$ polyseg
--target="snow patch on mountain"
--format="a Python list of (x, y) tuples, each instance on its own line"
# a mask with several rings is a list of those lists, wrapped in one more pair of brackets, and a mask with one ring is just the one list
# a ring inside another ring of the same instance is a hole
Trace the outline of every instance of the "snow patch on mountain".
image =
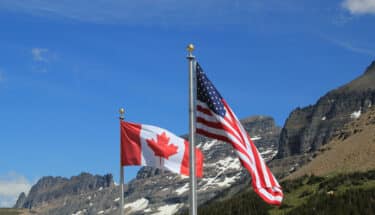
[(274, 152), (274, 150), (270, 149), (268, 149), (260, 153), (262, 156), (265, 155), (267, 155)]
[(351, 113), (350, 118), (354, 119), (358, 119), (361, 115), (361, 110), (357, 110), (359, 111), (353, 111), (355, 112)]
[(255, 136), (250, 139), (253, 141), (254, 141), (262, 139), (263, 138), (259, 136)]
[(153, 215), (168, 215), (176, 213), (180, 207), (182, 207), (183, 204), (169, 204), (162, 206), (157, 209), (158, 212), (157, 213), (153, 213)]
[(241, 165), (239, 159), (235, 157), (226, 157), (225, 159), (219, 160), (213, 163), (210, 163), (204, 164), (205, 168), (215, 168), (216, 172), (223, 172), (228, 169), (240, 169), (241, 167)]
[(174, 191), (178, 194), (179, 195), (180, 195), (184, 193), (189, 190), (189, 183), (186, 183), (185, 185), (181, 187)]
[(142, 198), (130, 203), (126, 203), (124, 206), (125, 212), (126, 210), (128, 214), (138, 211), (140, 211), (146, 209), (149, 203), (148, 199)]
[(76, 211), (75, 213), (72, 213), (72, 215), (79, 215), (86, 214), (87, 213), (87, 209), (83, 209), (83, 210)]
[(220, 174), (212, 178), (206, 178), (202, 179), (201, 183), (203, 184), (200, 188), (199, 190), (203, 191), (207, 190), (211, 188), (224, 187), (228, 187), (233, 184), (238, 180), (240, 179), (241, 172), (240, 172), (235, 175), (236, 176), (228, 177), (222, 174)]
[(220, 144), (218, 140), (210, 140), (212, 141), (208, 141), (203, 144), (202, 149), (203, 151), (207, 151), (209, 150), (214, 146), (218, 144)]
[(241, 165), (239, 159), (235, 157), (226, 157), (225, 159), (219, 160), (213, 163), (209, 163), (205, 165), (205, 168), (208, 168), (215, 169), (215, 174), (210, 177), (206, 176), (202, 178), (199, 184), (200, 186), (199, 190), (205, 191), (211, 188), (222, 187), (228, 187), (235, 182), (240, 179), (241, 173), (242, 172), (238, 172), (236, 175), (232, 176), (226, 176), (225, 172), (227, 172), (235, 170), (237, 171), (241, 169)]
[(259, 151), (262, 157), (266, 162), (271, 160), (276, 156), (278, 151), (273, 148), (267, 148), (269, 149), (265, 149), (259, 150)]

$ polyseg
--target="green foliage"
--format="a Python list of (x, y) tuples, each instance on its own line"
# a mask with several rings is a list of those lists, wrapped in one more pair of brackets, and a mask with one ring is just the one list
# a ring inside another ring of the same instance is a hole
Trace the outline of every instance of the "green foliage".
[(366, 190), (360, 189), (351, 189), (338, 196), (334, 195), (328, 195), (325, 193), (321, 193), (313, 196), (309, 198), (307, 202), (289, 212), (288, 215), (299, 215), (304, 214), (304, 215), (327, 214), (327, 215), (334, 214), (339, 214), (343, 215), (347, 214), (354, 215), (362, 215), (366, 214), (368, 215), (375, 214), (375, 188)]
[(204, 215), (213, 215), (220, 214), (222, 215), (239, 214), (266, 215), (271, 206), (268, 205), (261, 200), (255, 193), (251, 191), (247, 191), (223, 202), (215, 202), (210, 204), (206, 206), (200, 207), (197, 214)]
[(237, 215), (247, 214), (256, 215), (270, 214), (273, 215), (286, 215), (323, 214), (321, 215), (330, 214), (351, 215), (364, 214), (368, 215), (375, 214), (375, 170), (362, 173), (342, 174), (328, 177), (306, 176), (293, 180), (285, 181), (281, 183), (284, 193), (284, 199), (283, 204), (279, 207), (275, 207), (268, 205), (264, 202), (252, 191), (244, 191), (236, 195), (229, 199), (213, 202), (199, 207), (198, 213), (203, 215), (226, 214)]
[(312, 175), (310, 176), (308, 176), (306, 175), (294, 180), (290, 180), (282, 182), (281, 185), (283, 189), (283, 192), (287, 192), (285, 193), (291, 192), (301, 187), (306, 184), (309, 185), (311, 185), (319, 183), (325, 180), (323, 179), (325, 178)]
[(366, 182), (375, 180), (375, 170), (374, 170), (363, 173), (359, 173), (345, 174), (341, 174), (334, 177), (328, 179), (319, 184), (319, 190), (323, 190), (326, 191), (331, 190), (335, 190), (336, 188), (344, 186), (350, 188), (351, 186), (355, 186), (362, 185)]

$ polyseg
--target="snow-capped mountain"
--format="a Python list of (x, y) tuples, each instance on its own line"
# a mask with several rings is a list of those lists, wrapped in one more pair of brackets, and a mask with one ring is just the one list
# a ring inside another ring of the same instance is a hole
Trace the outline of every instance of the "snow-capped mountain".
[[(138, 173), (136, 178), (128, 183), (125, 187), (125, 203), (124, 207), (127, 214), (173, 214), (179, 211), (186, 210), (188, 202), (189, 178), (178, 175), (170, 172), (148, 167), (143, 167)], [(51, 181), (43, 186), (39, 185), (44, 181), (43, 177), (37, 184), (41, 187), (39, 191), (18, 201), (15, 207), (24, 207), (29, 208), (39, 214), (72, 214), (76, 215), (85, 214), (117, 214), (120, 206), (119, 201), (119, 187), (112, 182), (103, 184), (106, 186), (92, 185), (93, 189), (86, 190), (81, 190), (78, 188), (64, 194), (63, 190), (57, 196), (53, 195), (59, 188), (63, 188), (65, 183), (72, 183), (70, 179), (62, 180), (55, 184)], [(242, 167), (231, 146), (225, 142), (199, 137), (197, 145), (202, 151), (205, 157), (204, 164), (204, 177), (197, 180), (198, 186), (197, 194), (199, 204), (203, 204), (211, 200), (222, 197), (235, 194), (245, 186), (251, 186), (249, 182), (250, 178), (246, 170)], [(241, 120), (244, 126), (251, 136), (265, 160), (271, 160), (277, 153), (278, 143), (278, 139), (281, 129), (275, 125), (274, 121), (271, 117), (257, 116)]]

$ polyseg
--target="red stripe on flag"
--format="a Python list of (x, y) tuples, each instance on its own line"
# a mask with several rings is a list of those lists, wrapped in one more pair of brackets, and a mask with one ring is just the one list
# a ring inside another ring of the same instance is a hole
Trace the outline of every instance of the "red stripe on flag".
[(133, 165), (141, 165), (141, 151), (142, 151), (140, 138), (141, 126), (140, 124), (131, 123), (129, 122), (121, 121), (121, 164), (122, 166)]
[(230, 125), (240, 134), (242, 141), (241, 141), (244, 146), (246, 147), (246, 145), (245, 138), (248, 136), (244, 137), (242, 132), (240, 128), (238, 127), (243, 125), (239, 124), (238, 124), (236, 116), (234, 114), (231, 109), (228, 105), (224, 99), (222, 99), (222, 101), (225, 107), (229, 113), (230, 118), (228, 117), (224, 117), (224, 120), (229, 121), (230, 119)]
[(212, 116), (211, 110), (203, 107), (199, 105), (197, 105), (197, 111), (201, 112), (207, 115)]
[(268, 177), (267, 176), (266, 178), (265, 173), (262, 168), (261, 159), (260, 155), (255, 146), (252, 142), (250, 138), (249, 138), (251, 149), (252, 147), (253, 154), (255, 159), (256, 165), (257, 170), (256, 170), (258, 174), (261, 179), (260, 182), (262, 187), (267, 187), (266, 184), (265, 180), (270, 178)]
[(237, 151), (241, 153), (248, 158), (249, 161), (251, 161), (251, 160), (248, 153), (242, 148), (235, 143), (229, 138), (225, 136), (220, 135), (212, 133), (209, 132), (203, 129), (197, 128), (196, 131), (197, 134), (200, 134), (207, 137), (223, 141), (228, 143), (232, 145), (235, 149)]
[[(264, 189), (266, 191), (271, 195), (273, 199), (271, 199), (267, 196), (260, 192), (260, 191), (256, 184), (257, 182), (257, 178), (254, 171), (252, 171), (251, 167), (245, 162), (244, 162), (240, 159), (241, 162), (243, 166), (247, 169), (251, 176), (252, 180), (252, 186), (254, 190), (263, 200), (269, 204), (277, 205), (281, 205), (281, 201), (276, 199), (278, 197), (283, 197), (283, 194), (278, 192), (269, 192), (269, 189), (271, 188)], [(260, 188), (261, 189), (263, 189), (264, 188)]]
[(200, 123), (208, 127), (210, 127), (216, 129), (223, 130), (228, 133), (232, 135), (234, 137), (240, 142), (242, 142), (240, 138), (238, 137), (238, 131), (236, 131), (237, 133), (233, 132), (233, 130), (229, 127), (222, 123), (218, 122), (214, 122), (208, 121), (203, 118), (199, 117), (197, 117), (197, 123)]

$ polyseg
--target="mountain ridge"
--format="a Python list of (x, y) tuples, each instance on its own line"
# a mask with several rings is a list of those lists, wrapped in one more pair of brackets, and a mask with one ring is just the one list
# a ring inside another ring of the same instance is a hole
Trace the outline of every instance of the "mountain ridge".
[(23, 193), (21, 193), (14, 207), (17, 208), (28, 208), (37, 207), (39, 203), (40, 205), (53, 199), (59, 198), (71, 195), (81, 194), (82, 193), (104, 188), (114, 186), (113, 176), (111, 174), (107, 174), (103, 176), (97, 175), (92, 175), (88, 173), (83, 172), (81, 174), (67, 178), (59, 176), (55, 177), (49, 176), (42, 177), (35, 185), (33, 185), (27, 196)]
[[(153, 214), (162, 211), (169, 211), (172, 213), (187, 209), (185, 208), (188, 201), (188, 177), (183, 177), (173, 173), (149, 167), (142, 167), (135, 178), (125, 185), (125, 211), (132, 214)], [(238, 159), (235, 153), (230, 145), (220, 141), (199, 137), (197, 145), (202, 151), (205, 156), (204, 169), (204, 178), (198, 180), (198, 199), (201, 204), (220, 195), (232, 195), (240, 191), (243, 186), (250, 186), (250, 177), (247, 172), (242, 168)], [(14, 206), (18, 207), (25, 206), (40, 214), (58, 215), (63, 214), (114, 214), (118, 213), (119, 207), (119, 195), (120, 191), (119, 186), (114, 186), (104, 186), (100, 189), (96, 187), (85, 192), (71, 192), (66, 195), (62, 195), (56, 198), (48, 199), (46, 196), (52, 197), (48, 192), (39, 192), (40, 196), (36, 195), (26, 196), (29, 200), (33, 199), (36, 201), (27, 201), (22, 204), (19, 203)], [(273, 118), (265, 116), (256, 116), (244, 119), (243, 124), (251, 136), (255, 137), (254, 142), (259, 148), (264, 157), (269, 160), (275, 155), (278, 143), (278, 139), (281, 128), (276, 126)], [(18, 199), (21, 203), (22, 198)], [(41, 191), (44, 191), (41, 186)]]
[(330, 141), (344, 124), (352, 120), (356, 117), (355, 113), (361, 114), (365, 112), (375, 104), (375, 61), (370, 64), (362, 75), (350, 82), (327, 93), (319, 99), (314, 105), (310, 105), (302, 108), (297, 108), (291, 112), (286, 121), (281, 132), (279, 148), (277, 158), (281, 158), (313, 152), (317, 150), (323, 145)]

